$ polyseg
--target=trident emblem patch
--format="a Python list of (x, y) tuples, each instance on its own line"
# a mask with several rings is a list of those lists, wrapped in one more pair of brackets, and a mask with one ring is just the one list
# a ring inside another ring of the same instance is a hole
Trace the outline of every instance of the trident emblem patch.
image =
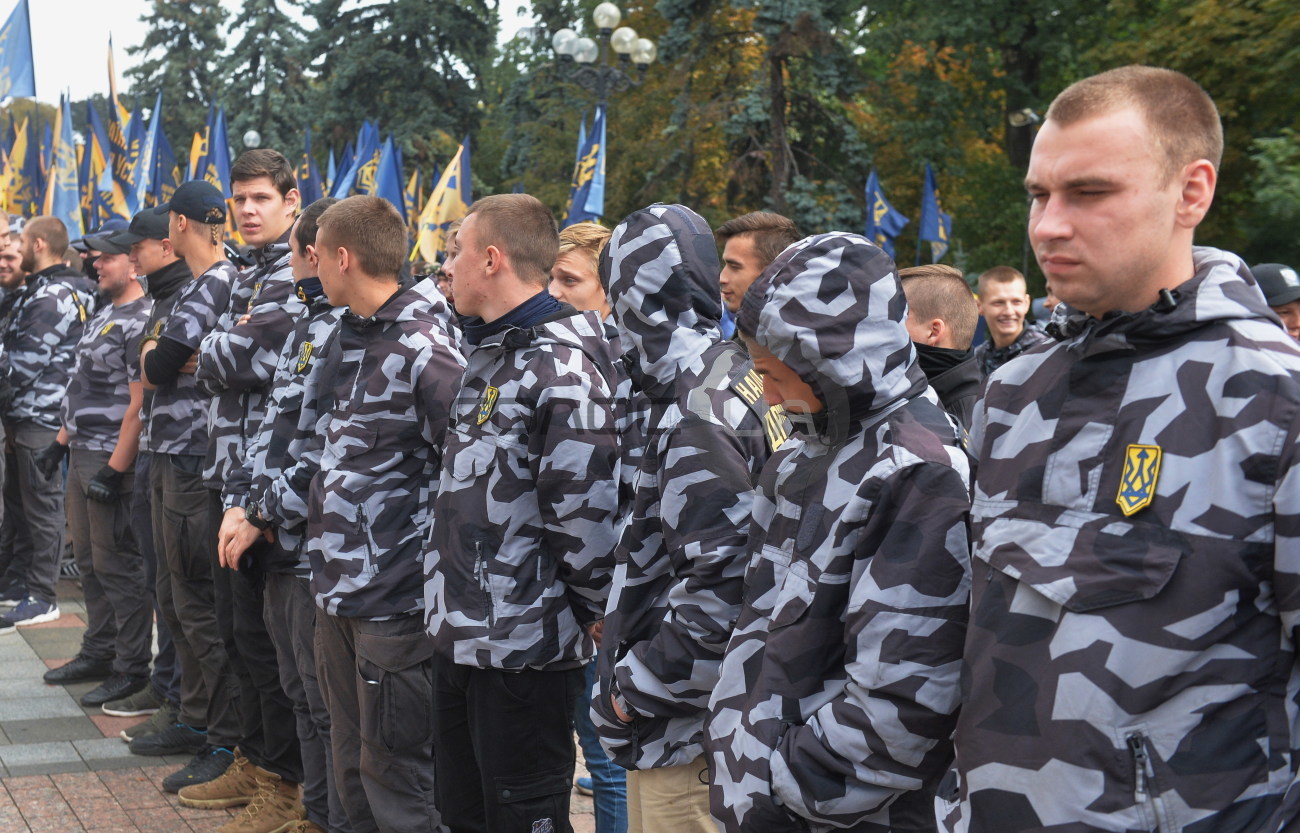
[(481, 425), (489, 419), (495, 407), (499, 394), (499, 389), (493, 386), (488, 386), (485, 391), (480, 403), (476, 424)]
[(296, 367), (297, 373), (302, 373), (309, 364), (314, 348), (313, 343), (309, 341), (303, 343)]
[(1130, 444), (1126, 448), (1125, 462), (1116, 502), (1125, 516), (1130, 516), (1149, 505), (1153, 500), (1159, 473), (1162, 451), (1159, 446), (1152, 445)]

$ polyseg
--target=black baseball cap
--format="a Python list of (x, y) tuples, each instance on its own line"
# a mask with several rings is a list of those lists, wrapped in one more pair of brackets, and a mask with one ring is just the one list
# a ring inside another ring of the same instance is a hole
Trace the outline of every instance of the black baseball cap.
[(204, 180), (191, 180), (178, 187), (170, 200), (154, 209), (156, 213), (164, 216), (173, 211), (198, 222), (217, 225), (226, 223), (226, 206), (224, 197), (220, 190)]
[(1265, 297), (1267, 304), (1274, 307), (1281, 306), (1300, 299), (1300, 276), (1294, 268), (1278, 263), (1266, 263), (1253, 266), (1251, 270)]
[(153, 209), (146, 209), (137, 213), (132, 219), (127, 229), (114, 234), (112, 239), (119, 244), (129, 246), (144, 239), (164, 240), (169, 236), (169, 221), (166, 213), (159, 214)]
[(115, 233), (127, 229), (127, 221), (120, 218), (114, 217), (107, 220), (99, 227), (82, 238), (71, 241), (69, 245), (78, 251), (83, 252), (92, 249), (109, 254), (123, 253), (107, 248), (103, 244)]

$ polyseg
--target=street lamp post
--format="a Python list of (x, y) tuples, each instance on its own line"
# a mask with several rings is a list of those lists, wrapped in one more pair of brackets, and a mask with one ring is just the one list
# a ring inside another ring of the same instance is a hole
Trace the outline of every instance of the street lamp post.
[[(552, 36), (552, 47), (564, 65), (577, 64), (569, 74), (569, 79), (595, 95), (599, 106), (604, 107), (611, 93), (625, 91), (640, 84), (648, 65), (656, 59), (657, 47), (652, 40), (640, 37), (631, 27), (618, 25), (622, 17), (620, 9), (611, 2), (603, 2), (594, 9), (593, 19), (598, 31), (598, 39), (578, 36), (573, 28), (563, 28)], [(617, 63), (611, 63), (608, 59), (611, 50), (618, 55)], [(637, 67), (635, 77), (627, 72), (631, 64)]]

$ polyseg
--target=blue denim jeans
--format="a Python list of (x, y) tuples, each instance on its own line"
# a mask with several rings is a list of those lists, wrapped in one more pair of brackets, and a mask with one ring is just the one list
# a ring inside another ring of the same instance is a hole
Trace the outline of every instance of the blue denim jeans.
[(627, 810), (626, 771), (611, 761), (600, 743), (590, 716), (590, 695), (595, 683), (596, 662), (590, 662), (585, 668), (585, 696), (579, 697), (575, 709), (574, 722), (586, 767), (592, 778), (594, 795), (595, 833), (626, 833), (628, 825)]

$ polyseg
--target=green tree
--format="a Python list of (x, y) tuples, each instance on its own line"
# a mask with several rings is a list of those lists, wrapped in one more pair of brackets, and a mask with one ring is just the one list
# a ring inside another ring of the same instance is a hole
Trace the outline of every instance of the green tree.
[(1300, 226), (1300, 135), (1286, 128), (1280, 136), (1256, 139), (1252, 144), (1250, 157), (1256, 166), (1248, 191), (1252, 195), (1240, 222), (1247, 241), (1241, 253), (1250, 263), (1278, 262), (1300, 266), (1300, 241), (1295, 233)]
[(304, 7), (318, 26), (308, 37), (308, 49), (319, 58), (311, 66), (319, 79), (310, 102), (314, 120), (325, 140), (341, 148), (365, 119), (376, 120), (384, 131), (392, 131), (410, 160), (424, 167), (445, 156), (448, 140), (476, 130), (483, 115), (479, 105), (483, 79), (494, 54), (497, 23), (497, 4), (488, 0), (388, 0), (360, 7), (337, 0), (315, 0)]
[(298, 152), (303, 133), (308, 82), (305, 76), (304, 31), (281, 7), (296, 5), (290, 0), (245, 0), (243, 7), (230, 24), (231, 38), (236, 40), (222, 62), (222, 75), (228, 82), (223, 102), (227, 106), (228, 126), (232, 141), (241, 144), (240, 139), (247, 130), (256, 129), (262, 136), (262, 146), (276, 149), (290, 157)]
[(127, 72), (132, 92), (142, 100), (152, 100), (157, 91), (162, 90), (164, 116), (163, 127), (178, 156), (184, 156), (188, 151), (193, 133), (201, 129), (205, 121), (210, 99), (223, 86), (215, 66), (224, 46), (220, 29), (227, 16), (219, 0), (191, 0), (181, 3), (164, 0), (153, 0), (151, 10), (141, 18), (150, 27), (142, 44), (128, 47), (129, 54), (142, 56), (141, 62)]

